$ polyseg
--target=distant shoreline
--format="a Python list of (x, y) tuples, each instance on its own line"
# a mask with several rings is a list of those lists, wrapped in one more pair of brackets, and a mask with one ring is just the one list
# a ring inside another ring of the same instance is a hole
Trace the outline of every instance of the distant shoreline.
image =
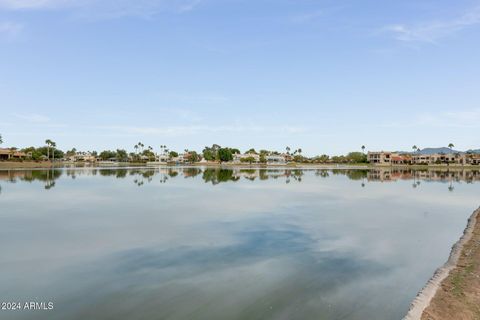
[(428, 320), (432, 319), (436, 320), (465, 319), (476, 319), (480, 314), (480, 298), (475, 294), (480, 288), (480, 215), (480, 208), (473, 212), (468, 221), (468, 223), (463, 235), (452, 248), (449, 258), (445, 264), (438, 269), (413, 301), (409, 311), (403, 320)]
[[(203, 163), (181, 164), (177, 166), (213, 167), (243, 168), (247, 167), (254, 168), (307, 168), (330, 169), (385, 169), (389, 168), (404, 169), (413, 169), (422, 170), (429, 169), (476, 170), (480, 170), (480, 166), (468, 165), (387, 165), (365, 164), (360, 163), (358, 164), (333, 163), (329, 164), (301, 163), (275, 164), (263, 164), (255, 163), (251, 164), (245, 163), (222, 163), (207, 162)], [(0, 169), (10, 169), (53, 168), (91, 167), (96, 168), (134, 167), (151, 167), (151, 168), (167, 166), (172, 167), (176, 166), (175, 164), (149, 165), (145, 163), (127, 162), (117, 164), (113, 166), (82, 162), (74, 163), (69, 162), (29, 161), (15, 162), (17, 161), (0, 161)]]
[(21, 169), (46, 169), (50, 168), (54, 169), (69, 168), (92, 168), (109, 169), (133, 167), (152, 168), (167, 167), (171, 168), (178, 167), (201, 167), (224, 168), (266, 168), (273, 169), (277, 168), (288, 169), (300, 169), (304, 168), (317, 169), (362, 169), (366, 170), (372, 168), (372, 166), (365, 164), (312, 164), (268, 164), (228, 163), (209, 163), (175, 164), (149, 165), (145, 163), (121, 163), (114, 165), (101, 165), (95, 164), (75, 163), (77, 164), (59, 162), (55, 163), (47, 162), (0, 162), (0, 170)]

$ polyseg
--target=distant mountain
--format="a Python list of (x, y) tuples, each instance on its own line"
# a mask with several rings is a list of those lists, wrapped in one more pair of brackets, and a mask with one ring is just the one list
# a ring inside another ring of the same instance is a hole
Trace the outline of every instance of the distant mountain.
[[(414, 151), (405, 152), (399, 151), (396, 153), (407, 154), (417, 154), (428, 155), (444, 153), (444, 154), (453, 153), (458, 153), (462, 154), (466, 152), (464, 152), (456, 150), (453, 150), (449, 148), (445, 147), (442, 147), (438, 148), (424, 148), (417, 152), (418, 151), (412, 152)], [(472, 150), (475, 154), (477, 150), (480, 154), (480, 149), (476, 150)]]
[(419, 153), (422, 154), (427, 155), (443, 153), (447, 154), (450, 153), (463, 153), (465, 152), (450, 149), (450, 148), (445, 147), (442, 147), (438, 148), (425, 148), (420, 150)]
[(466, 153), (480, 154), (480, 149), (474, 149), (476, 150), (471, 149), (469, 150), (467, 150)]

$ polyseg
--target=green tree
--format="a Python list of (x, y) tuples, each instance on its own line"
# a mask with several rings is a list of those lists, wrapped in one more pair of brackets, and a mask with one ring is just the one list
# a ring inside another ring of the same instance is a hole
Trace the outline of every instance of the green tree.
[(68, 157), (76, 155), (77, 151), (76, 148), (72, 148), (72, 149), (66, 152), (66, 156)]
[(189, 151), (188, 157), (188, 161), (192, 163), (198, 162), (200, 159), (200, 158), (197, 152), (193, 151), (191, 151), (190, 153)]
[(307, 160), (304, 157), (299, 154), (295, 154), (297, 155), (294, 155), (293, 159), (294, 161), (299, 163), (306, 162), (305, 160)]
[(171, 158), (175, 158), (178, 157), (178, 153), (174, 151), (170, 151), (169, 153), (169, 157)]
[[(42, 152), (38, 149), (32, 146), (32, 147), (25, 148), (21, 150), (23, 152), (30, 155), (32, 159), (36, 161), (41, 159), (42, 155)], [(46, 151), (46, 148), (45, 149)]]
[(233, 155), (230, 149), (228, 148), (222, 148), (218, 149), (218, 159), (223, 162), (233, 161)]
[(361, 147), (363, 154), (365, 151), (365, 147), (366, 149), (365, 145), (362, 145)]
[(359, 163), (365, 163), (367, 162), (367, 158), (365, 154), (361, 152), (350, 152), (346, 157), (348, 162)]
[(329, 161), (329, 156), (325, 154), (315, 157), (314, 162), (319, 163), (325, 163)]
[(240, 161), (243, 162), (251, 164), (254, 162), (255, 162), (255, 157), (251, 156), (248, 157), (242, 158), (241, 157)]
[(2, 136), (0, 133), (0, 144), (4, 143), (3, 142)]
[(345, 156), (341, 155), (342, 156), (334, 156), (331, 158), (333, 163), (343, 163), (347, 162), (347, 160)]
[(117, 149), (116, 152), (117, 156), (117, 160), (123, 162), (129, 161), (128, 160), (128, 154), (126, 150), (122, 149)]
[(62, 159), (65, 155), (65, 154), (62, 150), (58, 149), (55, 148), (53, 152), (53, 157), (57, 159)]
[(208, 161), (214, 161), (216, 158), (216, 151), (209, 147), (205, 147), (202, 152), (204, 159)]
[(148, 157), (148, 160), (151, 161), (155, 160), (155, 154), (150, 149), (146, 149), (142, 152), (142, 156), (147, 157)]
[(448, 146), (448, 148), (452, 150), (454, 148), (454, 144), (452, 143), (451, 142)]
[(115, 151), (105, 150), (101, 152), (99, 156), (103, 161), (108, 160), (112, 158), (116, 158), (117, 155)]

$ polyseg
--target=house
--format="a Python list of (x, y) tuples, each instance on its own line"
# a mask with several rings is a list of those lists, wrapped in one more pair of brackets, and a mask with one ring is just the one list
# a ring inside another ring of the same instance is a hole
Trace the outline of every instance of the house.
[(68, 161), (77, 162), (95, 162), (97, 161), (97, 157), (91, 153), (89, 152), (79, 152), (67, 158)]
[(184, 154), (180, 154), (176, 157), (171, 158), (169, 161), (174, 162), (178, 164), (183, 164), (188, 163), (190, 158), (190, 154), (188, 153), (182, 153)]
[(367, 161), (370, 163), (380, 165), (391, 165), (392, 163), (392, 155), (397, 156), (397, 155), (390, 152), (381, 151), (379, 152), (371, 152), (369, 151), (367, 155)]
[(240, 154), (237, 153), (233, 154), (233, 162), (236, 163), (250, 162), (250, 161), (248, 161), (254, 159), (251, 162), (255, 163), (259, 163), (260, 161), (260, 157), (258, 154), (252, 153)]
[(160, 154), (156, 155), (156, 161), (160, 162), (165, 163), (169, 161), (169, 156), (166, 154)]
[(445, 164), (445, 165), (449, 164), (462, 165), (470, 164), (474, 158), (470, 158), (466, 155), (462, 153), (457, 152), (455, 153), (444, 153), (424, 154), (420, 154), (422, 153), (412, 155), (412, 164), (423, 165), (440, 165)]
[(282, 153), (281, 156), (283, 156), (286, 162), (289, 163), (287, 162), (291, 162), (295, 159), (294, 158), (290, 153)]
[(391, 164), (394, 165), (406, 165), (411, 163), (411, 157), (408, 155), (404, 155), (392, 154), (391, 157)]
[(463, 164), (458, 162), (463, 162), (463, 160), (459, 155), (458, 159), (454, 154), (446, 154), (440, 153), (442, 154), (435, 154), (431, 155), (431, 160), (430, 158), (431, 164), (447, 164), (454, 163)]
[(431, 155), (425, 154), (416, 154), (412, 155), (412, 164), (423, 165), (429, 164), (431, 161)]
[(377, 152), (368, 152), (367, 157), (367, 162), (378, 165), (406, 165), (411, 163), (412, 159), (410, 155), (384, 151)]
[(287, 158), (283, 155), (275, 155), (271, 154), (273, 155), (268, 155), (266, 156), (266, 160), (267, 164), (272, 165), (282, 165), (287, 163)]
[(17, 149), (0, 148), (0, 160), (4, 160), (23, 159), (28, 157), (28, 155), (26, 153), (15, 150)]
[(472, 165), (480, 165), (480, 154), (471, 153), (465, 155), (466, 163)]

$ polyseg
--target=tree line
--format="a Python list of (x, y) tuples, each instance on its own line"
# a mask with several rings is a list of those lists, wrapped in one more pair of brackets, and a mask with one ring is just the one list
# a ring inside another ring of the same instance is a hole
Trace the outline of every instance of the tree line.
[[(168, 159), (174, 159), (179, 156), (179, 152), (168, 149), (165, 145), (160, 145), (160, 153), (155, 153), (153, 147), (145, 146), (141, 141), (134, 145), (134, 152), (129, 152), (124, 149), (109, 150), (80, 152), (75, 148), (64, 152), (56, 147), (56, 142), (50, 139), (46, 139), (45, 146), (37, 147), (29, 147), (18, 150), (25, 153), (33, 160), (58, 160), (80, 155), (89, 155), (105, 161), (112, 160), (123, 162), (132, 161), (140, 162), (158, 160), (159, 156)], [(274, 155), (286, 155), (290, 161), (305, 163), (367, 163), (367, 157), (364, 151), (366, 146), (361, 146), (362, 152), (351, 152), (346, 155), (334, 156), (330, 156), (325, 154), (314, 157), (306, 157), (302, 154), (303, 150), (300, 148), (292, 150), (288, 145), (284, 152), (272, 151), (264, 149), (257, 151), (253, 148), (245, 151), (245, 156), (240, 159), (241, 162), (248, 163), (252, 163), (256, 162), (267, 163), (267, 156)], [(186, 161), (194, 163), (200, 161), (203, 157), (206, 161), (217, 162), (228, 162), (233, 161), (235, 154), (242, 154), (238, 148), (224, 147), (214, 143), (211, 147), (207, 146), (199, 153), (191, 150), (185, 149), (183, 155)], [(0, 144), (4, 143), (0, 134)], [(16, 151), (18, 148), (10, 148)]]

